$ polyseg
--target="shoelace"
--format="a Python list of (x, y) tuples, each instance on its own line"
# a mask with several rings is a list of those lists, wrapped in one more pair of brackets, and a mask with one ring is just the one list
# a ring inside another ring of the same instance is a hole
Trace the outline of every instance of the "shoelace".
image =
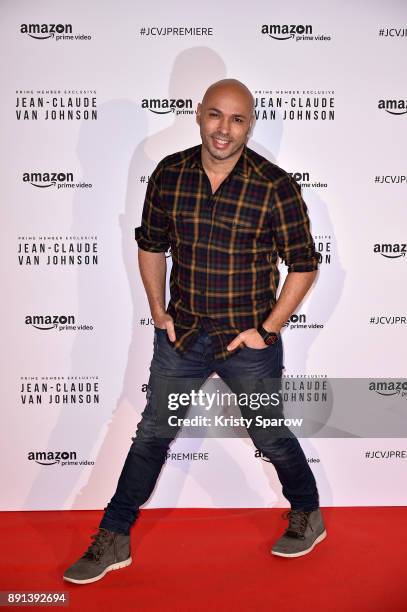
[(91, 535), (92, 543), (82, 557), (85, 558), (90, 559), (95, 561), (99, 561), (103, 553), (104, 553), (106, 544), (108, 544), (111, 539), (110, 533), (107, 530), (101, 529), (96, 533)]
[[(291, 510), (282, 516), (289, 520), (289, 524), (286, 530), (285, 535), (289, 537), (292, 537), (304, 539), (304, 534), (308, 524), (309, 524), (309, 512), (301, 511)], [(311, 523), (310, 528), (312, 529)]]

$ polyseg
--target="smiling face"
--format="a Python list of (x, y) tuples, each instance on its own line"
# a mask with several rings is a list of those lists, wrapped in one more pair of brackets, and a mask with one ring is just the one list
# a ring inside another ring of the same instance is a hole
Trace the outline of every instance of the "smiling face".
[(247, 141), (253, 120), (253, 99), (249, 91), (243, 84), (233, 80), (225, 80), (211, 86), (207, 91), (201, 104), (198, 104), (196, 118), (199, 125), (203, 148), (213, 161), (218, 161), (238, 158), (244, 145)]

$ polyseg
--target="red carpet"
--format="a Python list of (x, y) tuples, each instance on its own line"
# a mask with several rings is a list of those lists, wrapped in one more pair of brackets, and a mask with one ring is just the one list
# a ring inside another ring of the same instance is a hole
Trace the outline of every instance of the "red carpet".
[(140, 611), (160, 610), (168, 612), (257, 610), (302, 611), (396, 612), (407, 611), (406, 565), (405, 554), (407, 547), (407, 509), (403, 507), (383, 508), (326, 508), (324, 514), (328, 537), (308, 555), (295, 559), (286, 559), (273, 556), (268, 551), (287, 524), (281, 517), (283, 509), (245, 509), (225, 510), (189, 509), (144, 510), (132, 533), (132, 564), (127, 568), (108, 573), (101, 581), (88, 585), (74, 585), (61, 580), (62, 572), (90, 545), (90, 534), (95, 532), (101, 516), (99, 511), (2, 512), (1, 590), (69, 591), (70, 597), (69, 610), (135, 610)]

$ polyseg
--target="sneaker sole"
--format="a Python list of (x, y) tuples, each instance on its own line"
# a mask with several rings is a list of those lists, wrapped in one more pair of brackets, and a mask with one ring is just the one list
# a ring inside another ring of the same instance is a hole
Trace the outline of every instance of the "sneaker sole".
[(111, 565), (105, 568), (105, 570), (100, 574), (92, 578), (86, 579), (76, 579), (68, 577), (63, 576), (63, 580), (78, 584), (86, 584), (91, 583), (97, 581), (101, 579), (105, 576), (107, 572), (127, 567), (132, 563), (132, 558), (130, 557), (125, 560)]
[(308, 548), (302, 551), (294, 553), (285, 553), (271, 550), (271, 554), (278, 556), (292, 558), (299, 557), (307, 554), (312, 551), (315, 546), (322, 541), (327, 537), (327, 533), (325, 529), (315, 540), (312, 545)]

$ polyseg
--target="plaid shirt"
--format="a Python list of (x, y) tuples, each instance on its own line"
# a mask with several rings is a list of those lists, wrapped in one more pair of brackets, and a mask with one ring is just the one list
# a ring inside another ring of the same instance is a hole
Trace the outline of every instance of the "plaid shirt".
[(141, 224), (135, 231), (135, 237), (141, 250), (153, 252), (165, 252), (171, 248), (172, 268), (170, 278), (170, 300), (166, 311), (174, 318), (176, 340), (172, 345), (181, 354), (193, 344), (201, 327), (211, 336), (215, 359), (224, 359), (236, 353), (225, 348), (238, 333), (257, 326), (267, 318), (276, 301), (276, 294), (279, 281), (278, 256), (286, 263), (289, 272), (303, 272), (317, 270), (320, 259), (310, 232), (307, 210), (298, 185), (285, 171), (247, 147), (243, 151), (234, 168), (214, 194), (201, 162), (201, 144), (166, 157), (157, 165), (148, 183)]

